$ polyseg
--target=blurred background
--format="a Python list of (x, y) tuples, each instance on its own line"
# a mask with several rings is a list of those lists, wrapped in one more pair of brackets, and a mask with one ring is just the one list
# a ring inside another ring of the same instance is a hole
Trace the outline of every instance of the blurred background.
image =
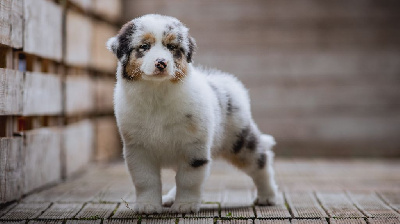
[(400, 156), (400, 2), (395, 0), (372, 1), (342, 0), (337, 1), (319, 0), (282, 1), (266, 0), (201, 0), (160, 0), (156, 1), (140, 0), (125, 0), (122, 14), (124, 22), (141, 15), (149, 13), (157, 13), (177, 17), (190, 28), (190, 33), (197, 40), (198, 50), (194, 58), (195, 65), (200, 65), (216, 68), (235, 74), (246, 86), (250, 92), (253, 116), (262, 131), (274, 135), (278, 143), (275, 151), (278, 156), (336, 156), (340, 157), (365, 156)]
[(103, 163), (121, 159), (121, 144), (114, 118), (112, 97), (115, 80), (116, 59), (105, 47), (106, 40), (116, 34), (124, 23), (136, 17), (149, 13), (157, 13), (176, 17), (188, 26), (191, 34), (197, 41), (198, 50), (194, 57), (194, 64), (218, 69), (235, 74), (247, 87), (251, 96), (253, 117), (262, 131), (274, 135), (278, 143), (275, 151), (278, 157), (339, 157), (346, 158), (373, 157), (400, 157), (400, 1), (396, 0), (337, 0), (333, 1), (321, 0), (276, 1), (272, 0), (154, 0), (0, 0), (0, 204), (17, 199), (23, 195), (77, 174), (92, 162)]

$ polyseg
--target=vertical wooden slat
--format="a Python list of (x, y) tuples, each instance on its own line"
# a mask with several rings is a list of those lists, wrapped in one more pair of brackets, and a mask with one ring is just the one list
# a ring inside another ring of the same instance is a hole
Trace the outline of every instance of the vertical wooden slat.
[(23, 151), (22, 138), (0, 138), (0, 204), (3, 203), (18, 199), (22, 196), (23, 192), (23, 170), (24, 162)]
[(49, 115), (54, 114), (60, 114), (62, 111), (62, 87), (61, 76), (57, 75), (40, 73), (41, 72), (27, 72), (25, 77), (24, 86), (23, 115), (41, 115), (45, 114)]
[(34, 54), (42, 57), (60, 61), (62, 56), (62, 43), (63, 39), (62, 34), (62, 10), (60, 6), (53, 2), (44, 0), (24, 0), (24, 51), (28, 53)]
[(22, 114), (23, 98), (23, 73), (18, 71), (8, 69), (4, 69), (0, 68), (0, 115), (7, 115)]
[(109, 161), (122, 158), (122, 148), (117, 125), (114, 117), (104, 117), (96, 119), (96, 143), (95, 160), (101, 162), (109, 162)]
[(105, 44), (109, 38), (117, 34), (117, 29), (111, 26), (106, 23), (97, 21), (93, 23), (93, 33), (91, 41), (92, 45), (92, 49), (91, 53), (90, 62), (91, 67), (99, 71), (105, 72), (109, 73), (114, 74), (116, 70), (116, 59), (114, 55), (105, 48)]
[(23, 20), (22, 16), (23, 14), (23, 10), (22, 6), (23, 2), (22, 0), (2, 0), (0, 3), (0, 43), (14, 48), (22, 48), (22, 42), (23, 38), (22, 34)]
[(61, 179), (61, 164), (60, 160), (61, 156), (61, 133), (60, 129), (54, 128), (43, 128), (25, 132), (24, 137), (24, 157), (25, 161), (24, 172), (24, 193), (30, 192), (33, 190), (48, 184), (55, 183)]
[(64, 175), (68, 177), (85, 167), (91, 161), (93, 153), (94, 139), (94, 130), (93, 126), (92, 121), (88, 120), (81, 120), (83, 121), (66, 126), (63, 132), (63, 153), (65, 161)]
[(65, 62), (70, 65), (81, 67), (85, 67), (89, 65), (90, 55), (91, 51), (92, 29), (92, 23), (90, 18), (75, 12), (69, 9), (66, 14), (66, 34), (65, 41), (66, 47), (65, 58)]

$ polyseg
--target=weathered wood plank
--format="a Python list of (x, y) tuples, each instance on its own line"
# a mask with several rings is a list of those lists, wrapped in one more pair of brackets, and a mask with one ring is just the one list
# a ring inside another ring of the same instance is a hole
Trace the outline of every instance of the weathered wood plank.
[(92, 49), (91, 53), (90, 62), (91, 67), (95, 69), (113, 74), (115, 74), (117, 61), (114, 55), (106, 49), (105, 44), (109, 38), (117, 34), (117, 29), (105, 23), (101, 22), (94, 22), (93, 27), (93, 33), (91, 43), (92, 41)]
[(96, 195), (93, 197), (92, 202), (104, 203), (105, 202), (112, 202), (116, 203), (119, 202), (123, 202), (122, 199), (125, 195), (129, 193), (132, 187), (131, 186), (126, 184), (126, 182), (114, 182), (110, 185), (107, 185), (102, 188), (100, 192)]
[(23, 98), (23, 73), (18, 71), (8, 69), (4, 69), (0, 68), (0, 115), (11, 115), (22, 114)]
[(396, 210), (397, 210), (398, 213), (400, 213), (400, 191), (380, 191), (379, 194), (383, 199), (383, 200)]
[(258, 125), (262, 128), (267, 128), (274, 137), (278, 138), (289, 138), (295, 140), (300, 140), (307, 141), (311, 140), (330, 141), (344, 141), (345, 139), (349, 139), (353, 141), (362, 140), (366, 141), (375, 140), (393, 140), (398, 139), (396, 133), (400, 133), (400, 115), (394, 114), (383, 117), (379, 115), (356, 116), (346, 115), (332, 115), (330, 116), (319, 115), (309, 116), (305, 116), (300, 119), (297, 117), (279, 117), (259, 119)]
[(290, 223), (289, 219), (255, 219), (254, 222), (254, 224), (288, 224)]
[[(342, 85), (338, 86), (334, 85), (298, 86), (288, 86), (276, 84), (270, 84), (266, 86), (253, 86), (250, 90), (250, 95), (253, 103), (252, 106), (255, 109), (265, 111), (266, 116), (283, 117), (281, 116), (301, 115), (306, 116), (309, 114), (321, 114), (326, 115), (344, 113), (355, 116), (364, 115), (378, 115), (384, 112), (394, 111), (400, 111), (400, 106), (396, 107), (393, 102), (400, 98), (400, 91), (396, 83), (379, 85), (375, 83), (371, 84)], [(344, 112), (342, 108), (347, 108)]]
[(104, 224), (129, 224), (138, 223), (138, 219), (130, 219), (128, 220), (106, 220), (105, 219)]
[(117, 204), (100, 204), (88, 203), (76, 216), (76, 218), (84, 218), (99, 219), (103, 219), (107, 218), (111, 215), (115, 208), (116, 208)]
[(41, 215), (37, 218), (42, 219), (66, 219), (73, 218), (80, 210), (83, 206), (83, 204), (65, 204), (55, 203), (49, 208)]
[(61, 178), (61, 131), (57, 128), (43, 128), (30, 131), (24, 133), (24, 179), (24, 193), (30, 192), (33, 190), (48, 184), (58, 182)]
[(101, 221), (103, 220), (69, 220), (65, 223), (68, 224), (101, 224)]
[(400, 222), (400, 218), (369, 218), (368, 221), (369, 224), (399, 224)]
[(31, 224), (62, 224), (65, 222), (62, 220), (32, 220), (27, 223)]
[(186, 218), (186, 217), (183, 219), (179, 219), (179, 224), (198, 224), (196, 223), (203, 224), (213, 224), (214, 222), (214, 220), (210, 218)]
[(196, 218), (210, 218), (219, 217), (219, 205), (217, 204), (201, 204), (200, 211), (197, 213), (193, 213), (185, 214), (185, 218), (189, 217)]
[(64, 175), (68, 177), (77, 172), (83, 168), (91, 161), (93, 153), (94, 147), (94, 130), (93, 126), (92, 121), (88, 120), (81, 120), (83, 121), (66, 126), (63, 132), (63, 153), (65, 160)]
[(27, 222), (25, 221), (0, 221), (1, 224), (24, 224)]
[(23, 115), (44, 115), (61, 114), (62, 110), (62, 85), (61, 76), (51, 74), (47, 74), (36, 72), (26, 72), (23, 93), (24, 91), (23, 99)]
[(399, 214), (394, 211), (382, 201), (381, 200), (376, 194), (369, 192), (350, 192), (349, 195), (351, 199), (361, 211), (369, 217), (378, 218), (389, 218), (400, 217), (400, 214)]
[(163, 207), (161, 213), (159, 213), (149, 214), (145, 217), (150, 219), (167, 218), (174, 218), (183, 217), (183, 214), (172, 212), (171, 208)]
[(141, 222), (141, 224), (143, 223), (144, 224), (175, 224), (175, 219), (142, 219)]
[(328, 224), (328, 222), (324, 219), (292, 219), (291, 223), (294, 224)]
[(241, 207), (237, 206), (235, 207), (222, 207), (221, 210), (221, 217), (224, 218), (254, 218), (257, 216), (254, 214), (253, 207)]
[(32, 204), (19, 204), (13, 208), (3, 216), (0, 219), (1, 220), (17, 220), (32, 219), (37, 217), (45, 210), (50, 206), (50, 203), (36, 203)]
[(89, 76), (85, 75), (67, 75), (65, 78), (65, 111), (68, 115), (81, 114), (89, 113), (93, 111), (95, 106), (94, 99), (94, 87), (93, 80)]
[(0, 3), (0, 44), (8, 45), (14, 48), (22, 48), (22, 43), (23, 37), (22, 33), (23, 21), (23, 0), (2, 0)]
[[(142, 215), (136, 213), (133, 209), (133, 204), (127, 204), (123, 202), (119, 205), (119, 206), (115, 213), (111, 218), (115, 219), (113, 218), (120, 219), (118, 218), (127, 219), (138, 219), (142, 217)], [(143, 217), (145, 216), (144, 214)]]
[(278, 198), (277, 201), (276, 205), (272, 206), (255, 206), (255, 210), (256, 212), (257, 218), (279, 218), (283, 219), (288, 218), (292, 218), (289, 212), (287, 207), (285, 205), (284, 198), (282, 193), (280, 193)]
[[(73, 182), (70, 187), (71, 188), (67, 190), (67, 193), (59, 197), (56, 197), (56, 201), (64, 203), (81, 203), (88, 202), (92, 201), (97, 202), (96, 195), (98, 195), (104, 185), (104, 183), (101, 184), (88, 181), (82, 181), (80, 182)], [(85, 188), (80, 187), (85, 184)]]
[(18, 205), (17, 203), (13, 203), (11, 204), (10, 204), (6, 206), (2, 206), (2, 208), (0, 208), (0, 217), (1, 217), (13, 208)]
[(66, 14), (66, 38), (65, 36), (66, 45), (65, 62), (70, 65), (83, 67), (89, 65), (91, 48), (92, 32), (92, 23), (90, 19), (82, 15), (71, 10), (68, 10)]
[(296, 218), (317, 218), (328, 217), (324, 211), (318, 203), (314, 195), (310, 192), (286, 192), (285, 195), (288, 204), (295, 219)]
[(331, 218), (330, 220), (329, 218), (330, 224), (366, 224), (365, 220), (360, 218), (354, 218), (350, 219), (352, 218), (342, 219), (337, 219)]
[(121, 19), (122, 11), (122, 1), (120, 0), (115, 0), (111, 1), (107, 0), (94, 0), (93, 5), (93, 12), (108, 20), (112, 22), (117, 22)]
[(116, 159), (122, 158), (122, 148), (117, 125), (114, 117), (104, 117), (96, 119), (96, 143), (95, 160), (101, 162), (107, 162)]
[(364, 217), (364, 216), (353, 204), (347, 197), (345, 193), (339, 192), (317, 192), (317, 194), (316, 194), (322, 205), (327, 212), (330, 217), (335, 218), (351, 218)]
[(24, 51), (28, 53), (34, 54), (42, 57), (60, 61), (62, 56), (62, 7), (51, 1), (41, 0), (24, 0)]
[(105, 113), (112, 113), (113, 111), (114, 106), (113, 99), (113, 95), (115, 83), (115, 79), (112, 79), (100, 78), (95, 81), (95, 86), (96, 98), (95, 103), (96, 101), (96, 109), (98, 112)]
[(22, 196), (23, 192), (23, 163), (24, 159), (23, 154), (23, 144), (22, 138), (0, 138), (0, 204), (3, 203), (18, 199)]

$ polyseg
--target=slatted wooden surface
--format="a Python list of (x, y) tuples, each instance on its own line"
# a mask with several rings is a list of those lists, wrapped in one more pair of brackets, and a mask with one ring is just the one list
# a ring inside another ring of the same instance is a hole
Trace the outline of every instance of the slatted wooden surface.
[[(91, 166), (83, 175), (70, 179), (60, 184), (26, 196), (19, 202), (0, 208), (0, 222), (29, 220), (33, 223), (42, 223), (46, 220), (56, 223), (60, 220), (67, 220), (67, 223), (115, 223), (119, 224), (132, 223), (197, 223), (260, 223), (335, 224), (400, 223), (400, 213), (398, 209), (400, 194), (400, 160), (324, 160), (278, 159), (275, 164), (277, 179), (281, 192), (276, 206), (254, 206), (251, 202), (256, 194), (252, 181), (242, 173), (227, 164), (220, 161), (214, 161), (211, 174), (206, 183), (203, 201), (200, 212), (196, 214), (172, 214), (169, 208), (164, 208), (163, 214), (139, 215), (134, 213), (132, 209), (135, 198), (135, 191), (124, 164), (120, 162), (107, 165)], [(174, 172), (167, 170), (162, 171), (163, 189), (164, 194), (174, 182)]]

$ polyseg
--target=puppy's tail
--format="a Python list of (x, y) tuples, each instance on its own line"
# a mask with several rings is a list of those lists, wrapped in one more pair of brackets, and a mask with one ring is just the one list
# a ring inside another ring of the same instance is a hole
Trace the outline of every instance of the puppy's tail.
[(260, 138), (261, 143), (267, 152), (268, 151), (272, 151), (273, 146), (276, 145), (276, 142), (273, 136), (265, 134), (262, 134)]

